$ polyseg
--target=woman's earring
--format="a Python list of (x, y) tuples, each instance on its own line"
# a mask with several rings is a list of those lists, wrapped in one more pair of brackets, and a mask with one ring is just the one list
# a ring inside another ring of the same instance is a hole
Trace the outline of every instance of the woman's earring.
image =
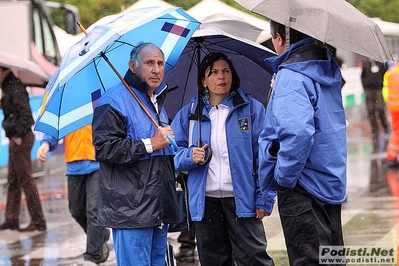
[(209, 94), (209, 90), (208, 87), (204, 87), (203, 91), (204, 99), (205, 101), (209, 102), (209, 96), (210, 98)]

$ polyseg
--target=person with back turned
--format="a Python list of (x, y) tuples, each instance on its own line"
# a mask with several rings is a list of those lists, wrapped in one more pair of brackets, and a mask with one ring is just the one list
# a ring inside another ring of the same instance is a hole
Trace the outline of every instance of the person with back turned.
[[(110, 236), (110, 231), (107, 229), (98, 225), (98, 201), (99, 179), (99, 163), (95, 161), (94, 154), (94, 148), (92, 142), (92, 128), (90, 124), (67, 135), (64, 139), (66, 170), (68, 189), (68, 205), (71, 215), (84, 231), (86, 235), (86, 251), (83, 255), (86, 264), (98, 264), (107, 260), (109, 253), (107, 242)], [(47, 161), (46, 154), (50, 151), (55, 150), (59, 140), (45, 133), (37, 152), (38, 161), (43, 163)]]
[[(381, 147), (380, 146), (382, 143), (381, 138), (385, 143), (389, 135), (390, 129), (386, 113), (386, 105), (383, 99), (382, 93), (383, 83), (383, 77), (387, 70), (387, 67), (384, 63), (378, 62), (369, 58), (365, 58), (360, 64), (362, 68), (361, 77), (362, 85), (365, 93), (366, 101), (365, 103), (367, 112), (367, 116), (369, 120), (371, 129), (371, 136), (373, 151), (375, 153), (385, 151), (386, 143)], [(382, 127), (382, 130), (379, 128)]]
[[(11, 70), (6, 68), (0, 67), (0, 81), (2, 92), (1, 104), (4, 114), (4, 119), (2, 125), (9, 140), (9, 150), (7, 182), (8, 191), (5, 215), (5, 220), (0, 226), (0, 230), (7, 229), (25, 231), (33, 231), (37, 230), (42, 231), (46, 230), (46, 223), (38, 191), (33, 176), (31, 156), (31, 151), (34, 141), (34, 135), (31, 127), (34, 123), (30, 106), (28, 93), (24, 84), (19, 79), (15, 77)], [(19, 229), (20, 222), (19, 219), (22, 191), (26, 198), (27, 208), (31, 218), (30, 224), (25, 228)]]
[[(270, 24), (273, 45), (278, 55), (265, 60), (276, 74), (273, 87), (267, 107), (263, 130), (259, 138), (259, 172), (260, 186), (263, 194), (267, 194), (273, 187), (277, 187), (278, 208), (288, 254), (290, 265), (319, 265), (319, 246), (343, 246), (341, 214), (341, 204), (346, 200), (346, 168), (347, 152), (346, 121), (341, 92), (342, 78), (339, 67), (328, 48), (313, 38), (272, 20)], [(287, 29), (290, 35), (286, 36)]]

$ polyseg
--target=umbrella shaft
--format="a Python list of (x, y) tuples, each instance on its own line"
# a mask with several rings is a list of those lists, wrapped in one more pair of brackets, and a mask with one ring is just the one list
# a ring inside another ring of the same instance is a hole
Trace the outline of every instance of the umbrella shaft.
[[(158, 123), (155, 120), (143, 104), (134, 92), (126, 82), (117, 70), (112, 64), (107, 57), (104, 52), (100, 52), (100, 54), (108, 64), (122, 82), (136, 100), (145, 113), (146, 113), (152, 122), (156, 127), (157, 128), (159, 127)], [(77, 22), (77, 24), (83, 32), (87, 35), (88, 33), (81, 23), (79, 22)]]

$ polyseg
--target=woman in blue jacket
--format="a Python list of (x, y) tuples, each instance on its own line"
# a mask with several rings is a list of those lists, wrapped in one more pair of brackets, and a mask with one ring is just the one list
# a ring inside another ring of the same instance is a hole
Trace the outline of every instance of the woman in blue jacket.
[[(175, 166), (177, 171), (188, 171), (188, 189), (190, 214), (196, 228), (197, 246), (201, 265), (233, 265), (233, 260), (239, 265), (275, 265), (266, 251), (267, 242), (262, 222), (262, 218), (271, 214), (274, 201), (274, 194), (266, 199), (260, 192), (257, 174), (258, 156), (258, 137), (261, 130), (265, 111), (263, 105), (240, 89), (240, 80), (231, 61), (223, 53), (211, 53), (204, 57), (199, 67), (198, 80), (198, 86), (202, 94), (201, 100), (203, 104), (202, 113), (201, 131), (202, 147), (195, 147), (198, 139), (197, 124), (197, 119), (189, 120), (197, 114), (198, 100), (196, 96), (178, 112), (171, 125), (179, 149), (175, 157)], [(203, 165), (204, 160), (208, 147), (212, 148), (213, 154), (209, 164)]]

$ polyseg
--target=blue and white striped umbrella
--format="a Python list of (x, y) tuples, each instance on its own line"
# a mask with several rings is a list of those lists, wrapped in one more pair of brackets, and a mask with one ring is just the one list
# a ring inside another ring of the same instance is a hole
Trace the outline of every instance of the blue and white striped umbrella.
[(142, 42), (153, 42), (161, 48), (165, 56), (165, 73), (173, 68), (190, 38), (200, 23), (178, 7), (149, 7), (133, 10), (124, 14), (105, 24), (94, 27), (87, 35), (68, 50), (63, 59), (60, 67), (50, 80), (45, 91), (34, 129), (51, 135), (59, 139), (76, 130), (92, 122), (95, 103), (106, 90), (120, 81), (119, 78), (100, 54), (102, 51), (119, 73), (123, 76), (127, 71), (129, 58), (132, 48)]

